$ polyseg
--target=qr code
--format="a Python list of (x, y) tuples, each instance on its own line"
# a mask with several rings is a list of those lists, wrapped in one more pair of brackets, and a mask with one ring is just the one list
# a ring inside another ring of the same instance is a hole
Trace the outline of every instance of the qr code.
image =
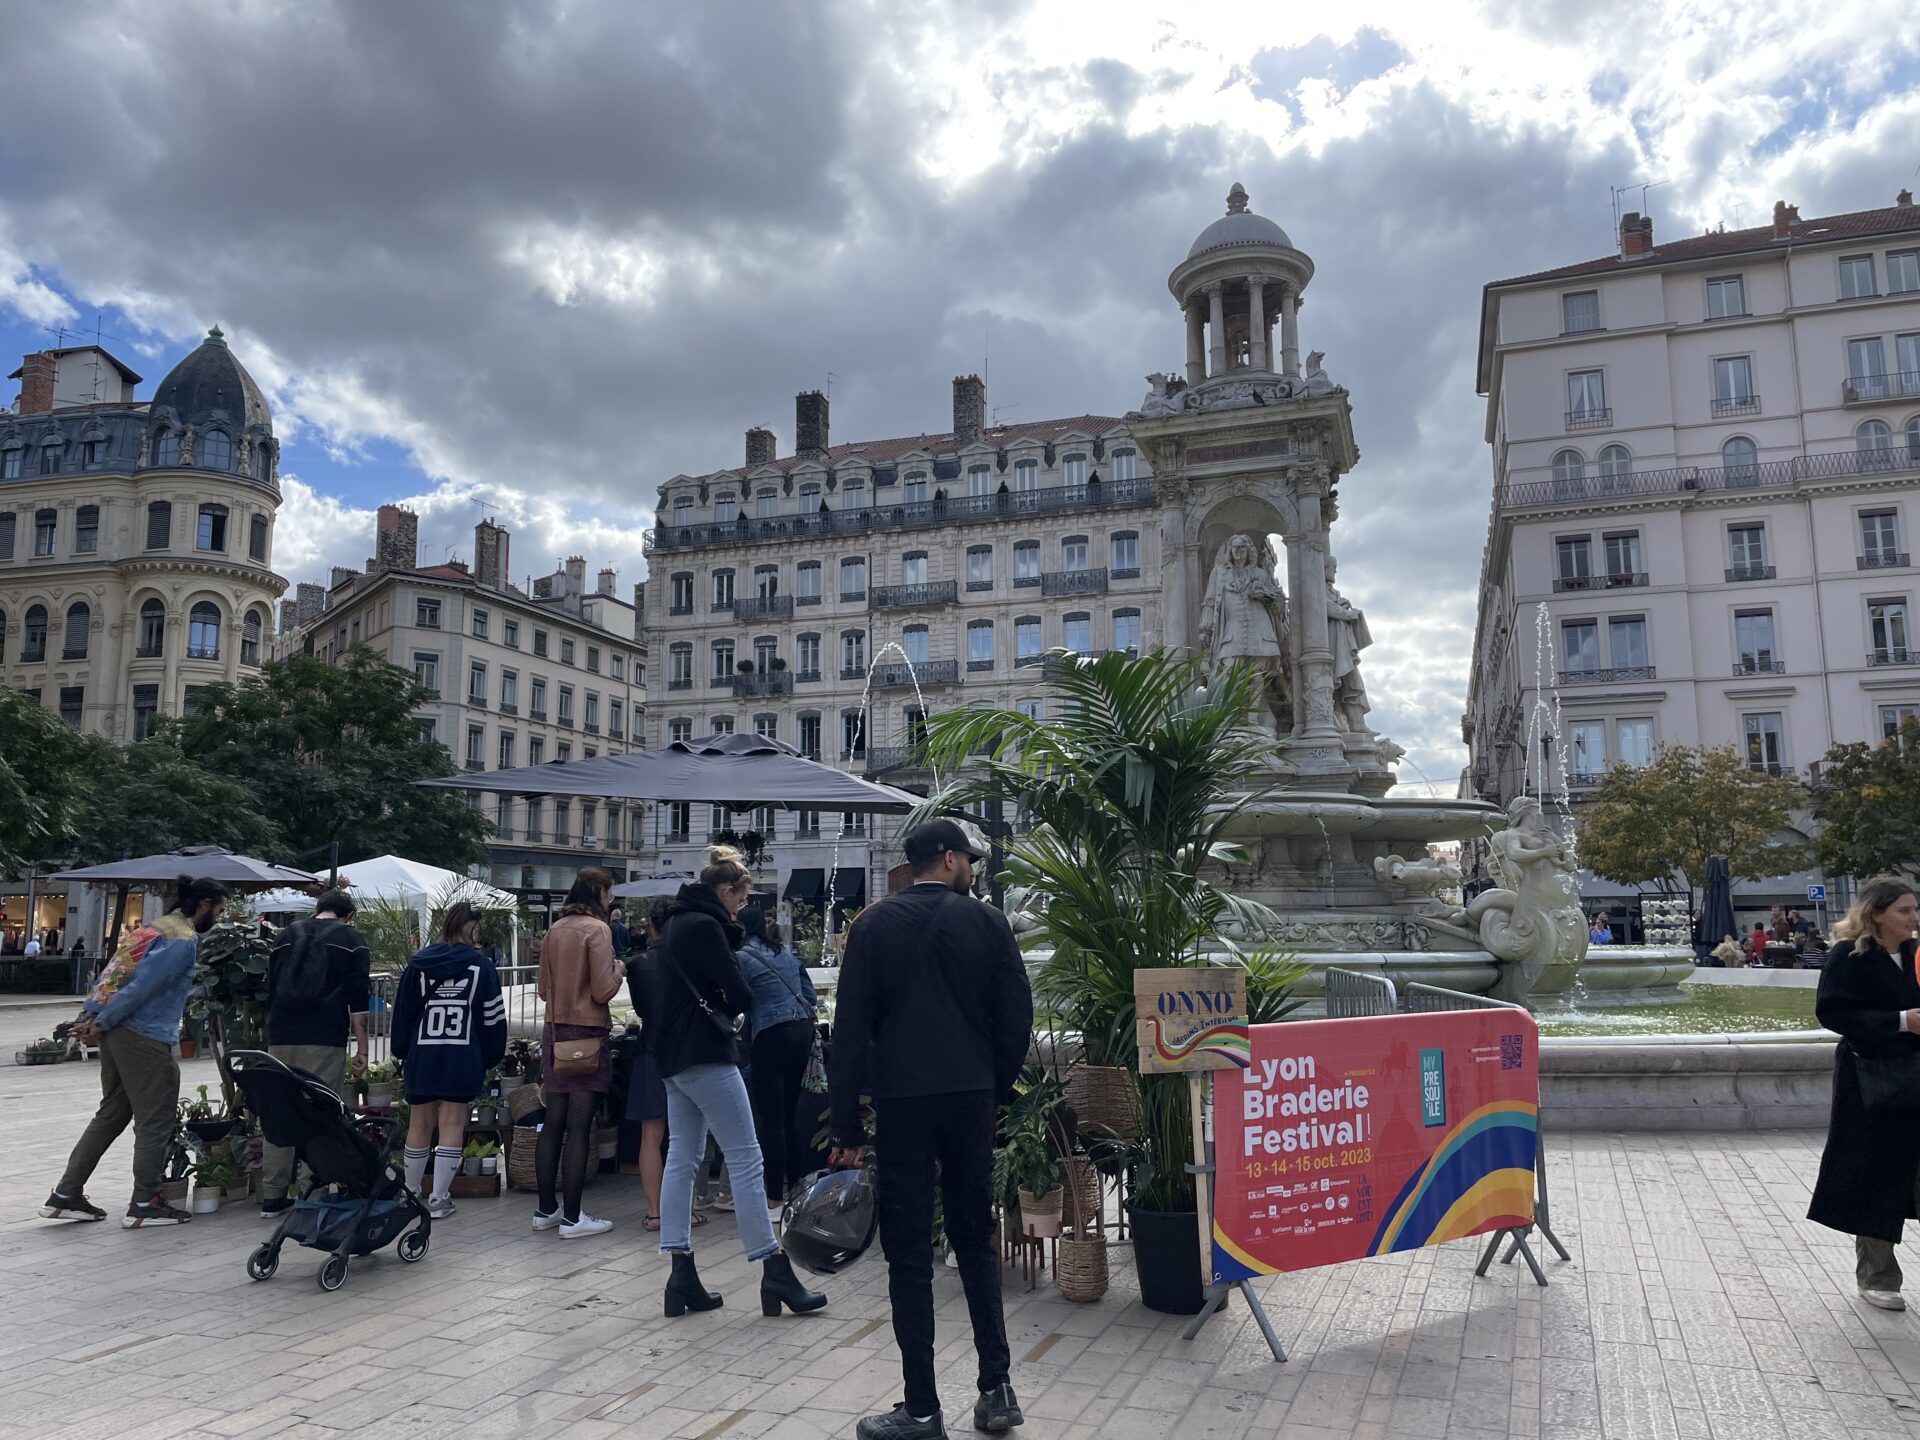
[(1523, 1037), (1518, 1034), (1502, 1035), (1500, 1040), (1501, 1068), (1505, 1070), (1521, 1068), (1523, 1063)]

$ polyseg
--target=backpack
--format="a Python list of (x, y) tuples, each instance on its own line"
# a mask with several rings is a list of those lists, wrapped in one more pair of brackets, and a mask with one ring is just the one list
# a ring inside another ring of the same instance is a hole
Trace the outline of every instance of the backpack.
[(327, 936), (338, 922), (311, 919), (293, 924), (284, 935), (273, 959), (273, 985), (276, 1004), (317, 1005), (333, 991)]

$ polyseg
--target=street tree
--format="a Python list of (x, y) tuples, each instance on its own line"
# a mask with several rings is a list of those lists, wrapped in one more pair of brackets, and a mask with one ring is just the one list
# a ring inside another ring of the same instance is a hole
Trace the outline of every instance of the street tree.
[(286, 858), (279, 827), (257, 807), (252, 792), (241, 782), (210, 770), (183, 753), (170, 735), (125, 746), (102, 745), (91, 761), (87, 793), (75, 818), (67, 853), (76, 865), (89, 865), (196, 845), (211, 845), (269, 860)]
[(1814, 810), (1821, 826), (1814, 849), (1826, 872), (1863, 878), (1882, 873), (1920, 870), (1920, 721), (1910, 717), (1903, 721), (1899, 733), (1875, 744), (1853, 743), (1833, 747), (1821, 762), (1818, 782), (1813, 788)]
[(1704, 881), (1707, 856), (1726, 855), (1731, 876), (1754, 881), (1803, 868), (1808, 858), (1805, 846), (1783, 834), (1792, 828), (1794, 812), (1807, 804), (1806, 791), (1796, 780), (1749, 768), (1732, 747), (1698, 748), (1672, 745), (1662, 750), (1650, 765), (1634, 768), (1616, 764), (1600, 781), (1593, 799), (1580, 812), (1578, 845), (1581, 862), (1598, 876), (1619, 884), (1685, 891), (1689, 897)]
[(0, 685), (0, 871), (11, 872), (26, 864), (65, 859), (69, 833), (86, 798), (92, 765), (108, 747), (100, 740), (87, 736), (42, 707), (33, 695)]

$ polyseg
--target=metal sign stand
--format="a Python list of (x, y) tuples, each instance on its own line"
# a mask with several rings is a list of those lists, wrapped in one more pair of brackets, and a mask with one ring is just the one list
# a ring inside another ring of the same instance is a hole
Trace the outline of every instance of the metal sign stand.
[(1212, 1120), (1213, 1072), (1208, 1070), (1203, 1090), (1201, 1075), (1189, 1073), (1188, 1078), (1196, 1160), (1185, 1167), (1194, 1176), (1200, 1192), (1198, 1209), (1203, 1225), (1200, 1263), (1206, 1295), (1205, 1303), (1182, 1333), (1184, 1341), (1196, 1338), (1208, 1319), (1224, 1308), (1232, 1292), (1237, 1289), (1245, 1299), (1276, 1362), (1286, 1362), (1287, 1355), (1249, 1279), (1228, 1283), (1212, 1281), (1210, 1259), (1212, 1242), (1215, 1190), (1212, 1177), (1216, 1172)]
[(1534, 1219), (1527, 1225), (1502, 1229), (1492, 1233), (1475, 1271), (1476, 1277), (1484, 1277), (1503, 1236), (1511, 1239), (1502, 1264), (1511, 1264), (1517, 1254), (1523, 1256), (1538, 1285), (1544, 1288), (1549, 1283), (1527, 1240), (1528, 1231), (1537, 1229), (1563, 1262), (1570, 1262), (1572, 1258), (1551, 1227), (1546, 1171), (1545, 1133), (1536, 1123), (1536, 1205)]

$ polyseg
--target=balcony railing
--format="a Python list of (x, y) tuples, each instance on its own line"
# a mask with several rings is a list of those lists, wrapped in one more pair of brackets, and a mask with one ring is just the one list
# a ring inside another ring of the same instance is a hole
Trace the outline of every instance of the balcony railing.
[(1602, 407), (1570, 411), (1566, 413), (1566, 428), (1570, 431), (1586, 430), (1606, 427), (1612, 424), (1611, 409)]
[(794, 597), (785, 595), (757, 596), (739, 598), (734, 605), (735, 619), (742, 623), (749, 623), (755, 621), (792, 618), (794, 612), (795, 602)]
[(958, 583), (952, 580), (875, 587), (869, 592), (868, 601), (870, 610), (916, 609), (937, 607), (956, 603), (958, 596)]
[(786, 671), (768, 671), (754, 674), (736, 674), (733, 680), (734, 695), (744, 698), (769, 697), (792, 694), (793, 676)]
[(817, 667), (810, 669), (804, 669), (794, 672), (793, 677), (796, 683), (809, 683), (821, 681), (822, 673)]
[(1905, 552), (1879, 551), (1871, 551), (1857, 556), (1857, 569), (1862, 570), (1871, 570), (1909, 567), (1911, 557)]
[(902, 770), (924, 769), (924, 748), (918, 745), (871, 747), (867, 751), (864, 774), (871, 777)]
[(1726, 582), (1731, 583), (1757, 581), (1769, 581), (1776, 578), (1776, 567), (1769, 564), (1739, 564), (1727, 568), (1724, 573)]
[(1577, 671), (1562, 671), (1559, 676), (1559, 682), (1564, 685), (1571, 685), (1649, 681), (1655, 679), (1655, 668), (1651, 666), (1631, 666)]
[(1153, 503), (1152, 479), (1142, 476), (1127, 480), (1115, 480), (1013, 493), (958, 497), (904, 504), (865, 506), (779, 517), (742, 518), (733, 522), (690, 525), (659, 525), (645, 540), (647, 552), (743, 545), (774, 540), (838, 534), (858, 534), (976, 523), (1006, 516), (1073, 512), (1142, 507)]
[(684, 604), (675, 604), (671, 606), (668, 612), (670, 616), (691, 616), (694, 612), (694, 606), (690, 603)]
[(543, 708), (535, 708), (530, 713), (529, 718), (534, 721), (545, 723), (548, 719), (548, 712)]
[(1737, 676), (1784, 674), (1786, 669), (1783, 659), (1776, 655), (1762, 652), (1755, 654), (1740, 655), (1734, 663), (1732, 673)]
[(488, 706), (487, 697), (483, 694), (475, 694), (469, 693), (466, 702), (469, 708), (485, 710)]
[(517, 703), (513, 702), (503, 701), (497, 706), (499, 714), (511, 716), (517, 716), (518, 712)]
[(1106, 594), (1108, 587), (1108, 571), (1103, 568), (1042, 573), (1042, 596), (1063, 597)]
[(871, 672), (871, 684), (875, 690), (914, 689), (916, 682), (920, 688), (961, 683), (957, 659), (921, 661), (915, 664), (893, 663), (876, 666)]
[(1650, 582), (1648, 572), (1622, 572), (1613, 574), (1581, 576), (1561, 576), (1554, 579), (1554, 591), (1559, 592), (1595, 591), (1648, 586)]
[(1795, 773), (1792, 766), (1780, 761), (1771, 761), (1749, 758), (1746, 763), (1746, 768), (1752, 773), (1761, 773), (1776, 777), (1790, 776)]
[(995, 667), (995, 662), (992, 658), (984, 659), (970, 658), (967, 662), (968, 673), (985, 673), (993, 671)]
[(1713, 398), (1710, 405), (1711, 415), (1715, 418), (1725, 418), (1760, 414), (1760, 399), (1757, 394)]
[(689, 678), (674, 678), (669, 680), (668, 685), (669, 691), (690, 691), (693, 687), (693, 679)]
[(1046, 658), (1044, 654), (1016, 655), (1014, 662), (1015, 668), (1024, 668), (1042, 665)]
[(1789, 487), (1805, 481), (1920, 469), (1920, 449), (1902, 444), (1869, 450), (1854, 449), (1794, 457), (1790, 459), (1724, 467), (1689, 466), (1653, 471), (1595, 475), (1509, 483), (1502, 494), (1503, 504), (1513, 508), (1580, 504), (1624, 498), (1703, 491), (1732, 491)]
[(1867, 652), (1866, 662), (1870, 667), (1891, 666), (1901, 666), (1920, 663), (1920, 651), (1915, 651), (1903, 646), (1876, 648)]
[(1843, 404), (1868, 404), (1886, 400), (1920, 396), (1920, 371), (1904, 371), (1881, 374), (1850, 376), (1842, 381)]

